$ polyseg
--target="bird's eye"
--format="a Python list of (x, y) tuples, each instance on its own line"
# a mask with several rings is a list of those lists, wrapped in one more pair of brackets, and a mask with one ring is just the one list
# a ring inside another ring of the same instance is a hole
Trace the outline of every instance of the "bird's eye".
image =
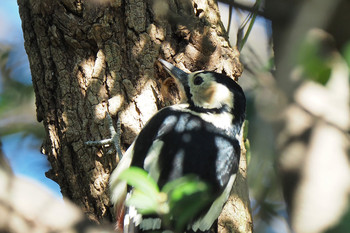
[(201, 85), (199, 84), (203, 83), (203, 78), (199, 76), (197, 76), (194, 80), (194, 82), (193, 80), (194, 85)]

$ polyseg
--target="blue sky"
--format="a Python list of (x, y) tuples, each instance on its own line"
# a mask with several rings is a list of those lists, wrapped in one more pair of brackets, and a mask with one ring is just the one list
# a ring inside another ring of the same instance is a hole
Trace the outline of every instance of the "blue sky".
[(16, 0), (1, 0), (0, 3), (0, 20), (1, 24), (0, 31), (0, 41), (3, 42), (5, 41), (9, 43), (13, 43), (13, 38), (16, 38), (18, 35), (18, 31), (21, 31), (21, 23), (19, 17), (17, 2)]
[(23, 176), (34, 180), (42, 184), (51, 190), (56, 196), (61, 197), (59, 186), (53, 181), (49, 179), (45, 176), (45, 172), (49, 169), (49, 165), (46, 157), (39, 152), (41, 142), (42, 141), (32, 136), (24, 136), (20, 134), (14, 134), (1, 138), (3, 145), (3, 150), (15, 174), (19, 176)]
[[(8, 159), (16, 175), (23, 176), (35, 180), (49, 188), (56, 196), (61, 196), (59, 186), (53, 181), (45, 177), (45, 172), (50, 168), (45, 156), (40, 153), (41, 139), (38, 139), (33, 136), (24, 136), (20, 133), (0, 138), (2, 140), (4, 154)], [(8, 45), (14, 47), (10, 55), (8, 65), (12, 67), (15, 66), (14, 72), (12, 74), (17, 80), (27, 84), (31, 84), (31, 80), (28, 59), (24, 49), (20, 17), (19, 16), (17, 2), (16, 0), (0, 0), (0, 45)], [(1, 79), (0, 81), (0, 88), (1, 86)]]

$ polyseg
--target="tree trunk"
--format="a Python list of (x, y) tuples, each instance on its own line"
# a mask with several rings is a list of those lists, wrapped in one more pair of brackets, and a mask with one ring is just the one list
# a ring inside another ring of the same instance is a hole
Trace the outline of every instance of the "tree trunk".
[[(184, 69), (193, 71), (203, 69), (224, 72), (237, 80), (242, 71), (238, 51), (228, 45), (224, 28), (221, 22), (216, 1), (188, 0), (164, 1), (122, 0), (101, 0), (79, 1), (68, 0), (56, 1), (42, 0), (38, 1), (18, 0), (25, 41), (25, 47), (29, 58), (34, 88), (36, 95), (37, 117), (38, 121), (43, 121), (47, 135), (42, 147), (42, 152), (48, 156), (52, 169), (45, 174), (60, 185), (62, 194), (80, 206), (92, 220), (99, 221), (104, 218), (111, 219), (107, 186), (109, 176), (117, 162), (114, 150), (110, 153), (106, 148), (95, 149), (87, 146), (83, 143), (90, 140), (98, 140), (110, 137), (105, 113), (107, 111), (115, 121), (119, 118), (122, 125), (121, 143), (124, 150), (131, 144), (135, 137), (150, 117), (157, 111), (169, 103), (161, 94), (162, 83), (167, 76), (158, 64), (157, 59), (161, 57)], [(242, 162), (241, 179), (237, 179), (234, 195), (231, 205), (238, 207), (233, 214), (226, 218), (223, 226), (230, 232), (250, 232), (252, 225), (246, 179), (246, 163)], [(173, 94), (171, 102), (176, 102), (177, 96)], [(233, 224), (228, 224), (229, 219)]]

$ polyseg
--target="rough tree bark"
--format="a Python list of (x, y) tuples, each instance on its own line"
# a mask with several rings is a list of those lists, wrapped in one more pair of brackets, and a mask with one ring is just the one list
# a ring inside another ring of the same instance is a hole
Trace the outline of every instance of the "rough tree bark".
[[(162, 95), (161, 90), (162, 83), (167, 76), (160, 68), (157, 59), (161, 57), (184, 69), (193, 71), (203, 69), (223, 72), (236, 79), (241, 75), (242, 70), (237, 49), (230, 47), (227, 41), (225, 30), (221, 22), (216, 1), (188, 0), (153, 1), (135, 0), (77, 0), (50, 1), (46, 0), (18, 0), (19, 8), (25, 40), (25, 47), (29, 58), (34, 88), (36, 94), (37, 120), (43, 122), (47, 135), (42, 147), (42, 152), (48, 156), (52, 169), (45, 174), (60, 185), (62, 194), (80, 206), (92, 220), (112, 219), (109, 203), (107, 184), (109, 176), (117, 162), (114, 150), (110, 153), (106, 148), (99, 149), (88, 147), (83, 143), (89, 140), (98, 140), (110, 137), (106, 117), (107, 111), (115, 120), (119, 118), (122, 125), (122, 146), (125, 151), (142, 127), (155, 112), (169, 103)], [(242, 155), (241, 169), (232, 195), (225, 213), (221, 218), (220, 223), (222, 232), (252, 232), (252, 221), (249, 209), (249, 199), (246, 178), (246, 162)], [(171, 102), (176, 102), (177, 96), (173, 93)]]

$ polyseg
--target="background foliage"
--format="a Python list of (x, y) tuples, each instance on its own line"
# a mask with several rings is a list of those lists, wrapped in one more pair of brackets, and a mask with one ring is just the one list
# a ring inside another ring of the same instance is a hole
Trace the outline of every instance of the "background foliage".
[[(288, 232), (286, 208), (283, 199), (277, 171), (275, 144), (275, 134), (269, 123), (274, 120), (275, 116), (270, 114), (271, 89), (275, 80), (274, 76), (275, 68), (272, 50), (271, 22), (264, 18), (264, 9), (260, 2), (243, 5), (236, 1), (219, 1), (228, 5), (221, 4), (223, 22), (228, 29), (228, 33), (232, 45), (238, 44), (241, 50), (241, 59), (246, 68), (240, 81), (247, 95), (248, 107), (247, 113), (249, 125), (248, 136), (250, 145), (248, 174), (255, 228), (256, 232)], [(0, 90), (0, 140), (9, 135), (18, 134), (22, 137), (33, 137), (41, 140), (44, 131), (42, 125), (37, 123), (35, 118), (34, 97), (33, 90), (28, 79), (28, 65), (23, 66), (25, 55), (16, 51), (16, 45), (0, 42), (0, 75), (1, 79)], [(309, 36), (304, 39), (294, 58), (299, 65), (305, 79), (323, 85), (327, 84), (339, 54), (344, 58), (348, 65), (350, 65), (350, 42), (348, 41), (340, 49), (338, 55), (316, 36)], [(189, 184), (184, 190), (175, 191), (170, 184), (166, 191), (157, 189), (151, 181), (146, 189), (153, 186), (152, 191), (158, 196), (160, 192), (166, 192), (176, 203), (177, 197), (176, 192), (183, 193), (185, 189), (190, 193), (199, 188), (205, 191), (207, 187), (203, 184), (194, 184), (188, 179), (184, 184)], [(346, 232), (349, 228), (349, 210), (341, 220), (339, 224), (327, 232)], [(38, 140), (33, 140), (35, 148), (39, 150)], [(48, 169), (43, 164), (42, 173)], [(145, 211), (148, 211), (150, 207), (145, 207)], [(151, 198), (146, 195), (141, 198)], [(171, 206), (161, 208), (171, 208)], [(170, 210), (174, 212), (179, 210)]]

